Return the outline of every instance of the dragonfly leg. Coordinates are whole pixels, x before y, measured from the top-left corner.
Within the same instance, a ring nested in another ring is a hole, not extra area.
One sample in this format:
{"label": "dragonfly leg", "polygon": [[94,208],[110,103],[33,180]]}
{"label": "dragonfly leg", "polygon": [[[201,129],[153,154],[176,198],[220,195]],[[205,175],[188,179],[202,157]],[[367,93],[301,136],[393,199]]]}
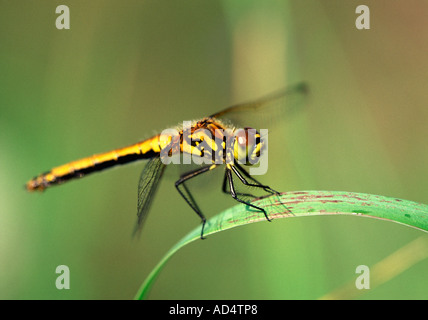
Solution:
{"label": "dragonfly leg", "polygon": [[[180,177],[180,179],[175,182],[175,186],[177,190],[187,203],[198,215],[201,218],[202,222],[201,239],[205,239],[203,236],[204,229],[206,222],[206,218],[202,213],[192,195],[189,190],[185,184],[185,182],[197,176],[210,170],[216,168],[212,166],[206,166],[191,172],[185,174]],[[184,193],[181,189],[180,186],[182,186],[184,190]]]}
{"label": "dragonfly leg", "polygon": [[[233,172],[235,173],[244,185],[247,185],[255,187],[263,188],[264,190],[273,194],[280,195],[280,192],[277,191],[273,189],[268,186],[262,184],[254,178],[243,168],[237,163],[235,163],[236,168],[232,167]],[[241,174],[240,176],[238,170],[248,178],[255,182],[256,184],[257,185],[251,184],[249,184]],[[291,214],[294,214],[284,205],[283,205],[287,211]]]}
{"label": "dragonfly leg", "polygon": [[[266,185],[261,184],[261,183],[254,178],[243,168],[237,163],[230,167],[244,185],[249,186],[261,188],[265,190],[267,192],[269,192],[273,194],[279,194],[279,192]],[[253,184],[249,183],[243,176],[244,175],[249,179],[256,183]]]}
{"label": "dragonfly leg", "polygon": [[256,209],[263,212],[266,219],[267,220],[270,222],[271,220],[268,216],[266,212],[263,208],[258,207],[250,203],[238,198],[238,194],[236,193],[233,181],[232,173],[231,169],[228,169],[227,167],[226,172],[227,177],[229,184],[230,194],[233,198],[239,202],[240,202]]}
{"label": "dragonfly leg", "polygon": [[[230,190],[228,190],[227,186],[229,185],[227,184],[228,180],[227,172],[225,172],[222,188],[222,192],[227,194],[230,195]],[[235,193],[240,196],[244,196],[254,198],[256,198],[256,196],[251,194],[245,193]]]}

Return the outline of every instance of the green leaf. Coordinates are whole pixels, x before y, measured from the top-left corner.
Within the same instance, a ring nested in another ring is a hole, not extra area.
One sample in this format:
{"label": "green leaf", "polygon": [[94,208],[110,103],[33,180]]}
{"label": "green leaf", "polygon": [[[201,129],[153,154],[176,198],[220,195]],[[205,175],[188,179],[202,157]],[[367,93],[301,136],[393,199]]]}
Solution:
{"label": "green leaf", "polygon": [[[402,224],[428,232],[428,205],[405,200],[382,196],[358,193],[325,191],[301,191],[299,192],[289,192],[255,199],[251,202],[259,207],[264,208],[271,219],[306,216],[327,215],[353,215],[387,220]],[[204,232],[204,237],[221,231],[255,222],[266,221],[263,213],[245,205],[239,204],[226,210],[207,221]],[[201,226],[199,226],[189,233],[170,249],[148,276],[140,288],[135,298],[141,300],[147,298],[150,289],[161,270],[172,255],[182,247],[191,242],[200,239]]]}

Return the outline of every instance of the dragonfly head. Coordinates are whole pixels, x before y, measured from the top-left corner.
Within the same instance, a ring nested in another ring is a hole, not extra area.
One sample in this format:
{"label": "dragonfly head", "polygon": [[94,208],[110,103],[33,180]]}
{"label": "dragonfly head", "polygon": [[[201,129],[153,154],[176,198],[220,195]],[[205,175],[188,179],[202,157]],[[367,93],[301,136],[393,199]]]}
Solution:
{"label": "dragonfly head", "polygon": [[257,163],[260,157],[260,155],[263,149],[263,142],[261,136],[259,132],[252,128],[246,127],[247,128],[237,130],[235,133],[234,145],[233,147],[234,153],[234,157],[239,163],[249,165],[253,165]]}

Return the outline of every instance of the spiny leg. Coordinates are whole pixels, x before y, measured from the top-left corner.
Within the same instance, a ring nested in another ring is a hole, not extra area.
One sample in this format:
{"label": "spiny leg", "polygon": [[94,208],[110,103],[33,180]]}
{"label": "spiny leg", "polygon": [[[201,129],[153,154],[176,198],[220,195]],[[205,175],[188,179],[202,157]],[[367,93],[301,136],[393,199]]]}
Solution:
{"label": "spiny leg", "polygon": [[[249,186],[261,188],[268,192],[272,193],[279,194],[279,192],[266,185],[261,184],[261,183],[254,178],[243,168],[237,163],[236,163],[230,167],[244,185]],[[243,176],[243,175],[252,180],[256,184],[252,184],[247,181]]]}
{"label": "spiny leg", "polygon": [[[236,168],[241,172],[248,178],[260,185],[246,184],[246,183],[245,179],[241,176],[241,178],[237,173],[238,178],[240,178],[241,182],[246,185],[263,188],[264,190],[273,194],[280,195],[280,192],[277,191],[273,189],[268,186],[263,185],[249,174],[248,172],[237,163],[235,163]],[[294,215],[285,205],[284,203],[283,205],[290,214]],[[238,170],[234,170],[235,175]],[[234,167],[231,168],[234,169]]]}
{"label": "spiny leg", "polygon": [[[240,202],[254,208],[263,212],[266,219],[267,220],[270,222],[271,220],[268,216],[266,212],[263,208],[258,207],[250,203],[238,198],[238,194],[236,193],[233,181],[232,172],[232,170],[228,168],[226,168],[226,173],[229,184],[230,194],[233,198],[239,202]],[[232,168],[234,167],[232,166],[231,166]]]}
{"label": "spiny leg", "polygon": [[188,199],[192,204],[195,209],[199,212],[201,212],[200,208],[199,207],[193,197],[190,191],[187,186],[183,181],[181,184],[186,193],[188,197]]}
{"label": "spiny leg", "polygon": [[[225,172],[222,187],[222,192],[230,195],[230,190],[227,189],[227,186],[228,178],[226,170]],[[256,198],[256,196],[251,194],[243,193],[235,193],[239,196],[244,196],[249,197]]]}
{"label": "spiny leg", "polygon": [[[203,236],[204,229],[206,221],[205,217],[202,213],[195,201],[193,197],[184,183],[192,178],[197,176],[210,170],[216,168],[212,164],[211,166],[207,166],[188,173],[181,176],[180,179],[175,182],[175,186],[177,190],[187,203],[198,215],[201,218],[202,222],[201,239],[205,239]],[[180,185],[184,185],[183,186],[185,193],[180,189]]]}

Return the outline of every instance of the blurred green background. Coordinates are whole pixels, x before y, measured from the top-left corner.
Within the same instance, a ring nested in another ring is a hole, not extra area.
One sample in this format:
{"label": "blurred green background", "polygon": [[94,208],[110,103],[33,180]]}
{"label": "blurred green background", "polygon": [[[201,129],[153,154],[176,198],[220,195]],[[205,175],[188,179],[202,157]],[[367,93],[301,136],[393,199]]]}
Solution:
{"label": "blurred green background", "polygon": [[[136,218],[138,176],[145,163],[126,166],[53,188],[41,194],[29,194],[22,187],[28,179],[55,166],[83,157],[134,143],[181,121],[203,117],[231,104],[249,100],[302,80],[310,83],[311,93],[308,106],[287,122],[283,130],[269,140],[269,172],[261,180],[278,190],[330,190],[372,193],[427,203],[428,151],[427,145],[428,58],[428,3],[424,1],[366,1],[371,13],[371,29],[360,31],[355,28],[356,8],[362,2],[353,0],[227,1],[100,1],[13,1],[0,0],[0,299],[132,299],[149,272],[174,243],[199,224],[199,220],[174,189],[174,170],[163,180],[140,240],[130,238]],[[390,222],[356,217],[312,217],[255,224],[221,233],[187,246],[173,257],[161,274],[150,295],[151,299],[317,299],[357,277],[355,270],[358,265],[372,266],[416,238],[426,236],[420,231]],[[357,294],[360,299],[428,299],[428,260],[423,260],[384,284]],[[192,184],[202,208],[209,217],[236,203],[220,191],[222,175],[218,171]],[[61,4],[69,5],[71,15],[71,30],[57,30],[55,8]],[[55,268],[64,264],[70,268],[70,290],[57,290]]]}

